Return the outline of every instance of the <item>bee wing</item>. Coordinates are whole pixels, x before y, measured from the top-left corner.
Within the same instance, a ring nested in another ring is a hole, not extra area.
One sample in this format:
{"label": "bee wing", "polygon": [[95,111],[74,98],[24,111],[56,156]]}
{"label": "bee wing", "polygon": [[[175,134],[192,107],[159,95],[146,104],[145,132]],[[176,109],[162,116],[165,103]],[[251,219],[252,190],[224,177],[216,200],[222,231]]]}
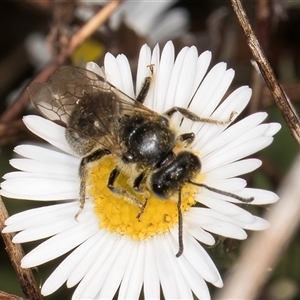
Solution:
{"label": "bee wing", "polygon": [[67,126],[68,120],[74,109],[78,100],[82,98],[86,94],[92,93],[96,86],[105,89],[103,82],[99,82],[99,77],[94,73],[84,69],[70,67],[62,67],[53,74],[52,74],[47,82],[43,84],[34,82],[29,85],[28,90],[31,100],[35,107],[39,110],[42,115],[51,120]]}
{"label": "bee wing", "polygon": [[[137,101],[133,99],[108,82],[102,77],[91,71],[80,68],[66,66],[59,69],[52,75],[46,83],[31,83],[28,88],[28,91],[32,102],[42,115],[51,120],[66,127],[69,131],[76,131],[80,135],[86,138],[97,139],[97,142],[110,149],[119,146],[118,135],[114,126],[121,115],[137,112],[145,114],[156,114],[155,112],[147,108]],[[86,130],[80,130],[79,124],[74,118],[74,112],[86,123]],[[80,110],[80,106],[84,108],[83,112],[88,112],[88,115],[83,115]]]}

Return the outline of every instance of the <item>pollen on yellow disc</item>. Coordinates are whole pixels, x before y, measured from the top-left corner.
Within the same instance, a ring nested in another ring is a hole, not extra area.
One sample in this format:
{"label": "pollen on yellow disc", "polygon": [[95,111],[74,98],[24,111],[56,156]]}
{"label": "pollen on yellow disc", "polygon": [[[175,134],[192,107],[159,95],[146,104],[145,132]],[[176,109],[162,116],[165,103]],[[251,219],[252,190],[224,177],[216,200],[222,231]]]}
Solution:
{"label": "pollen on yellow disc", "polygon": [[[129,194],[143,204],[147,201],[144,212],[138,217],[141,212],[140,208],[126,197],[118,195],[112,192],[107,186],[108,179],[111,172],[116,166],[115,160],[111,157],[107,156],[94,164],[89,171],[88,180],[88,192],[92,197],[94,204],[94,210],[99,219],[99,224],[100,228],[105,228],[109,231],[118,233],[130,236],[133,240],[140,240],[148,238],[158,233],[166,232],[178,223],[178,214],[177,201],[178,195],[174,195],[174,199],[167,200],[163,200],[156,197],[149,190],[139,193],[135,192],[130,185],[134,178],[128,178],[121,172],[114,185]],[[197,188],[187,184],[182,190],[182,203],[181,208],[182,212],[188,210],[191,206],[195,204],[194,195]]]}

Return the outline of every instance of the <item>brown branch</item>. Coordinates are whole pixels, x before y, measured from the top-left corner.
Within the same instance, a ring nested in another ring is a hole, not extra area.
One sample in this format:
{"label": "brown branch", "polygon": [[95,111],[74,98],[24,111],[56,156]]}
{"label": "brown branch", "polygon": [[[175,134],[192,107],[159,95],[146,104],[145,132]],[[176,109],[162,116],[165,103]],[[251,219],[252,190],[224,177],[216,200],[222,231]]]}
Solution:
{"label": "brown branch", "polygon": [[6,293],[2,291],[0,291],[0,300],[24,300],[24,298],[14,295]]}
{"label": "brown branch", "polygon": [[225,280],[224,287],[214,299],[255,299],[264,283],[267,281],[283,252],[287,247],[290,241],[297,230],[300,222],[300,187],[299,183],[300,163],[300,156],[298,155],[297,159],[282,185],[278,193],[280,197],[280,201],[272,206],[266,216],[271,225],[269,229],[264,231],[255,233],[244,246],[245,246],[241,256]]}
{"label": "brown branch", "polygon": [[[290,82],[282,83],[281,85],[286,92],[288,93],[289,97],[289,98],[294,104],[298,104],[300,101],[300,81],[292,81],[294,82]],[[262,91],[262,95],[261,97],[262,101],[262,105],[263,107],[267,107],[273,105],[274,103],[274,99],[271,94],[268,88],[266,87],[264,87]]]}
{"label": "brown branch", "polygon": [[24,251],[20,244],[15,244],[12,242],[13,234],[3,234],[2,231],[5,227],[4,222],[8,218],[8,214],[3,202],[0,196],[0,230],[3,239],[6,246],[6,250],[11,261],[12,265],[15,270],[17,274],[20,285],[23,292],[26,298],[33,300],[41,300],[42,298],[41,293],[40,295],[40,290],[37,285],[31,269],[25,269],[21,268],[21,260],[24,256]]}
{"label": "brown branch", "polygon": [[[122,0],[112,0],[97,13],[73,36],[67,49],[64,49],[57,58],[48,64],[33,80],[41,83],[46,81],[51,74],[69,58],[77,47],[81,44],[91,35],[107,20],[114,10],[118,7]],[[25,89],[11,107],[3,113],[4,114],[0,117],[0,121],[2,123],[11,121],[19,117],[27,107],[29,102],[29,98],[26,89]]]}
{"label": "brown branch", "polygon": [[272,4],[272,0],[258,0],[257,2],[256,11],[257,29],[258,33],[257,35],[261,45],[264,50],[268,55],[270,51],[271,30],[272,8],[271,9]]}
{"label": "brown branch", "polygon": [[241,26],[244,31],[248,45],[257,63],[263,77],[273,96],[276,103],[282,114],[284,119],[288,126],[298,145],[300,145],[300,124],[299,119],[292,105],[279,84],[263,51],[252,29],[247,16],[242,5],[240,0],[231,0],[233,8],[237,16]]}
{"label": "brown branch", "polygon": [[90,36],[108,19],[111,14],[115,11],[122,1],[123,0],[112,0],[105,6],[86,23],[73,37],[67,50],[66,49],[66,53],[62,53],[62,57],[58,59],[61,60],[65,61],[65,57],[69,57],[80,44],[81,44]]}

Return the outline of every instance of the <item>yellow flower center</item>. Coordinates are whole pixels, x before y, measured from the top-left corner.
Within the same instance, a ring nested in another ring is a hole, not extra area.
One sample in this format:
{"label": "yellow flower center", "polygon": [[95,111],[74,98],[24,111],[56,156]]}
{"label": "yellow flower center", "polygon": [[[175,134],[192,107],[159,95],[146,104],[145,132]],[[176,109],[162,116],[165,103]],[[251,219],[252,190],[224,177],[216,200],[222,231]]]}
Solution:
{"label": "yellow flower center", "polygon": [[[130,202],[126,197],[118,195],[112,192],[107,186],[108,179],[111,172],[116,166],[115,160],[111,157],[107,156],[94,164],[89,171],[88,185],[89,193],[92,197],[95,205],[94,210],[99,218],[99,228],[105,228],[111,232],[116,232],[121,234],[125,234],[135,240],[140,240],[148,238],[156,234],[165,232],[172,228],[178,221],[178,210],[177,206],[178,194],[174,194],[174,199],[164,200],[155,197],[150,191],[142,193],[138,193],[134,191],[130,184],[133,180],[121,172],[114,184],[116,187],[120,188],[143,204],[148,200],[144,211],[138,219],[141,210],[137,205]],[[194,194],[198,188],[191,185],[185,185],[182,190],[182,200],[181,209],[182,213],[195,204]]]}

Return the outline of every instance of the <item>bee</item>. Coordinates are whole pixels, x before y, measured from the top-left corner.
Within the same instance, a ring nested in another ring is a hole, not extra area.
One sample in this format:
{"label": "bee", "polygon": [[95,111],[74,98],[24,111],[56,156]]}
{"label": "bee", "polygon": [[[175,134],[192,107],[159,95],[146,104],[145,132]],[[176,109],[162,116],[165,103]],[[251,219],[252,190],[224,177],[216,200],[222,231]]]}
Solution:
{"label": "bee", "polygon": [[[53,74],[46,83],[32,83],[28,88],[31,101],[41,114],[47,118],[65,127],[65,137],[72,150],[82,158],[79,167],[80,186],[79,199],[79,211],[75,217],[75,219],[84,207],[86,196],[86,186],[89,164],[109,155],[117,157],[136,174],[132,184],[133,190],[141,193],[145,191],[151,192],[160,199],[167,199],[178,194],[177,206],[178,210],[179,238],[179,251],[175,256],[179,257],[183,252],[182,229],[181,192],[184,185],[191,184],[249,203],[254,198],[245,198],[193,181],[201,173],[201,162],[198,156],[188,149],[196,135],[192,132],[178,134],[172,123],[172,116],[176,113],[195,122],[207,122],[215,124],[225,124],[231,122],[235,113],[233,111],[228,119],[223,121],[200,117],[185,108],[174,106],[162,114],[157,113],[143,105],[150,87],[154,71],[154,65],[150,65],[150,76],[146,77],[143,85],[136,99],[131,98],[109,82],[103,77],[87,69],[67,66],[62,67]],[[117,165],[110,173],[106,186],[114,193],[122,196],[141,210],[137,218],[141,217],[147,205],[147,199],[144,204],[125,190],[115,184],[117,178],[122,171],[122,167]],[[181,150],[175,153],[174,149],[179,146]]]}

